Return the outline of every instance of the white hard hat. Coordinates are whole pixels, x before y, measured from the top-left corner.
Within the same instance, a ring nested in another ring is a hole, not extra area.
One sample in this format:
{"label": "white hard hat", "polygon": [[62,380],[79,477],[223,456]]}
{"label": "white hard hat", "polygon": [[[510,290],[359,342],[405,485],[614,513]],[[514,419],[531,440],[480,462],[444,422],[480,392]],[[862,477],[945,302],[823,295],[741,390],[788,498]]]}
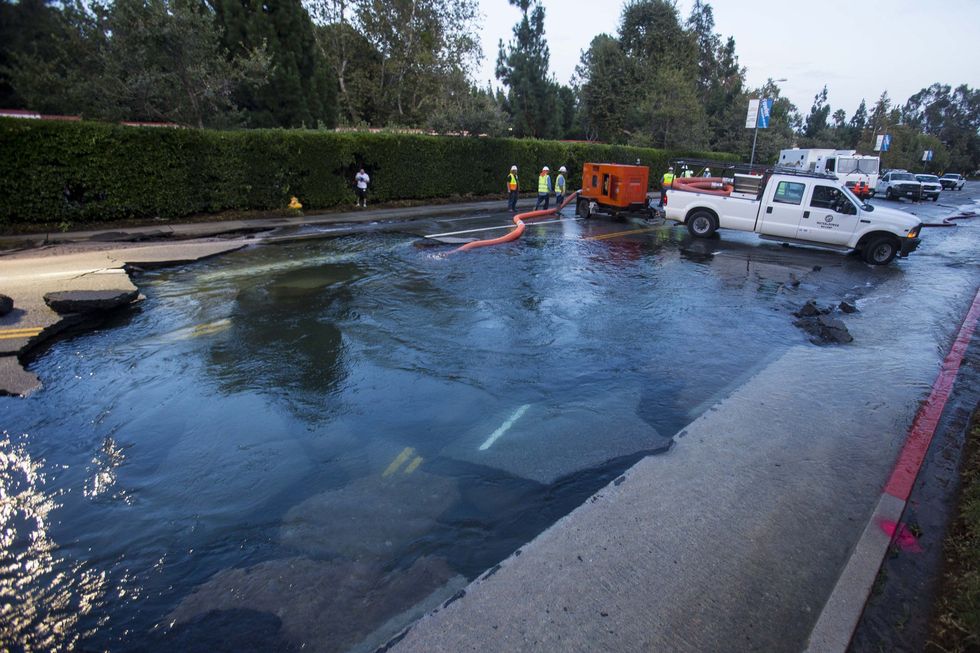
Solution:
{"label": "white hard hat", "polygon": [[515,164],[516,165],[512,165],[510,169],[513,171],[518,169],[517,165]]}
{"label": "white hard hat", "polygon": [[563,173],[568,171],[567,170],[565,166],[561,166],[558,171]]}
{"label": "white hard hat", "polygon": [[542,171],[549,171],[550,173],[550,168],[548,166],[544,166],[542,169]]}

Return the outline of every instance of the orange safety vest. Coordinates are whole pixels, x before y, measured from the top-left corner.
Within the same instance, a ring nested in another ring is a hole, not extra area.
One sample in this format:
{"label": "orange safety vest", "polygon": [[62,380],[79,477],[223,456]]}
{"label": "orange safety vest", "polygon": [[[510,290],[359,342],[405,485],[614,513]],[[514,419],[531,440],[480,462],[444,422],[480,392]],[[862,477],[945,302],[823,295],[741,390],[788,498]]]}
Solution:
{"label": "orange safety vest", "polygon": [[508,175],[508,188],[510,191],[514,191],[518,189],[518,180],[517,175],[512,173]]}

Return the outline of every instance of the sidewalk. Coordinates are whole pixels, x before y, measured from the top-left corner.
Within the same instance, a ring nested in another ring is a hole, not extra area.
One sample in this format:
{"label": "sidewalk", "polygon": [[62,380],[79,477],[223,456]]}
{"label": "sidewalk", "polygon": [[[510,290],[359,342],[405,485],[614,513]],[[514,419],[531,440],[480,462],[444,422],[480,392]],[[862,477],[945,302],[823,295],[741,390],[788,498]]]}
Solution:
{"label": "sidewalk", "polygon": [[[775,651],[844,651],[884,553],[889,539],[875,517],[881,495],[911,425],[914,408],[922,398],[921,383],[934,380],[941,357],[960,325],[949,325],[945,334],[931,334],[908,322],[911,309],[929,306],[918,293],[891,294],[895,302],[852,320],[855,344],[846,348],[797,347],[787,352],[678,434],[669,453],[644,459],[598,494],[392,641],[392,651]],[[899,366],[883,361],[881,348],[862,346],[862,333],[883,331],[904,343]],[[976,288],[962,287],[958,312],[972,303]],[[875,533],[876,547],[866,547],[866,532]]]}
{"label": "sidewalk", "polygon": [[207,238],[227,234],[267,231],[276,229],[323,225],[377,222],[397,222],[437,216],[448,216],[458,214],[504,212],[506,208],[506,199],[438,205],[388,208],[370,208],[334,213],[322,213],[289,217],[276,217],[239,220],[213,221],[151,225],[132,227],[106,227],[92,230],[27,234],[0,236],[0,243],[25,245],[44,242],[53,243],[100,241],[107,242],[172,238],[180,239]]}

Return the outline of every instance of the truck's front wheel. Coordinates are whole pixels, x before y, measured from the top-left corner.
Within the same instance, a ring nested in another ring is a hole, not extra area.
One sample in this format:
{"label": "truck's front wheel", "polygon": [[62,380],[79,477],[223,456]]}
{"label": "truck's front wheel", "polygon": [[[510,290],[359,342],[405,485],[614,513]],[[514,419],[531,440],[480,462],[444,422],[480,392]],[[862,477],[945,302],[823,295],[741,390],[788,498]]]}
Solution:
{"label": "truck's front wheel", "polygon": [[687,220],[687,225],[689,233],[693,236],[700,238],[707,238],[713,235],[717,229],[715,218],[711,213],[704,211],[698,211],[691,215]]}
{"label": "truck's front wheel", "polygon": [[874,265],[885,265],[892,261],[898,251],[898,244],[894,237],[886,236],[879,236],[871,239],[867,242],[862,251],[862,257],[865,262]]}

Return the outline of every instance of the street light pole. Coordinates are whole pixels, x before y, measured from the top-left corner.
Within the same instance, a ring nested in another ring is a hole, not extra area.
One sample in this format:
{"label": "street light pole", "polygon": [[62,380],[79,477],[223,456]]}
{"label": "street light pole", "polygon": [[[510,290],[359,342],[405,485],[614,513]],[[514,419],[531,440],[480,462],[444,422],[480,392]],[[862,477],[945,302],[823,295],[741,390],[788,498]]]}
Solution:
{"label": "street light pole", "polygon": [[761,104],[766,98],[760,98],[760,102],[756,112],[755,121],[753,141],[752,150],[750,160],[750,168],[754,163],[754,158],[756,147],[757,138],[758,132],[758,120]]}
{"label": "street light pole", "polygon": [[[752,150],[750,160],[750,168],[754,163],[754,158],[756,147],[758,132],[758,122],[759,114],[762,104],[766,99],[765,95],[759,98],[759,104],[757,108],[754,125],[754,130]],[[769,80],[775,83],[787,81],[786,77],[775,80]]]}

